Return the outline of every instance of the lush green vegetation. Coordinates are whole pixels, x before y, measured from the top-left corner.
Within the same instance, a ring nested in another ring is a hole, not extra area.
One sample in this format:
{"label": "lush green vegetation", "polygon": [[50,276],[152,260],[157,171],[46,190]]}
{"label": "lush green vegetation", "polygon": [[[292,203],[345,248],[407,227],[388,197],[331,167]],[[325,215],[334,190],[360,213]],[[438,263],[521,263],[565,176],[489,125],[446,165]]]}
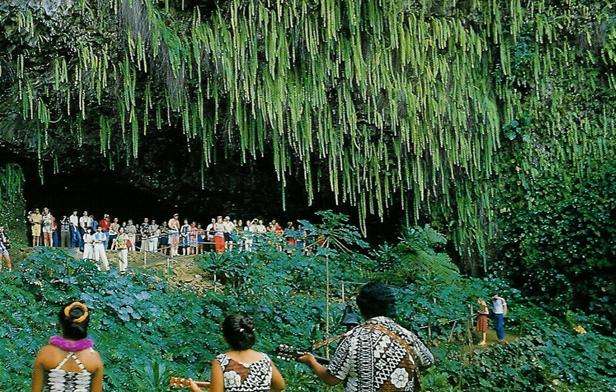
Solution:
{"label": "lush green vegetation", "polygon": [[[95,174],[110,173],[172,201],[181,196],[188,205],[203,203],[196,189],[221,188],[238,200],[246,193],[240,168],[261,166],[277,177],[251,174],[252,190],[267,183],[249,199],[267,203],[278,193],[283,207],[291,178],[305,188],[292,198],[310,202],[325,189],[335,202],[356,207],[361,227],[367,215],[386,216],[417,226],[427,222],[433,227],[405,231],[401,241],[369,250],[356,231],[335,215],[325,215],[327,246],[314,255],[287,254],[268,246],[254,253],[206,257],[199,261],[204,271],[224,282],[222,291],[207,291],[200,295],[168,285],[164,276],[138,275],[108,279],[91,268],[55,252],[37,252],[24,261],[25,275],[0,275],[8,306],[0,310],[9,321],[0,331],[16,339],[0,343],[0,359],[16,368],[0,378],[14,389],[23,389],[28,365],[18,347],[33,351],[51,330],[51,307],[68,298],[83,295],[97,307],[96,334],[111,371],[107,383],[117,391],[132,385],[152,391],[163,368],[199,376],[210,356],[222,348],[216,325],[222,314],[233,308],[260,315],[264,349],[289,338],[303,344],[336,323],[322,315],[340,311],[341,281],[386,280],[399,288],[402,322],[415,329],[430,324],[430,339],[442,362],[423,379],[433,389],[501,388],[496,373],[501,370],[510,390],[599,390],[613,387],[613,341],[611,337],[616,316],[613,310],[616,250],[616,18],[614,2],[585,0],[494,1],[306,0],[205,1],[181,0],[87,0],[50,2],[0,1],[0,224],[7,225],[16,244],[25,242],[23,174],[10,160],[36,165],[41,177],[77,167]],[[464,320],[476,295],[487,295],[498,286],[513,300],[511,320],[518,338],[511,345],[480,350],[465,345],[467,336]],[[308,374],[289,365],[295,388],[310,389]],[[224,156],[223,174],[237,173],[233,182],[207,168]],[[330,308],[324,298],[329,278],[334,305]],[[581,335],[572,331],[579,324],[589,332]]]}
{"label": "lush green vegetation", "polygon": [[[274,237],[255,252],[204,256],[198,259],[204,277],[217,275],[218,289],[199,292],[189,286],[172,288],[167,282],[169,271],[136,271],[134,275],[120,276],[113,270],[109,275],[98,271],[91,263],[75,260],[58,250],[38,250],[20,264],[20,273],[0,273],[0,290],[3,300],[0,315],[5,322],[0,326],[0,384],[3,390],[26,390],[28,383],[31,357],[55,330],[55,317],[59,304],[81,297],[93,308],[92,334],[107,365],[106,385],[108,391],[164,391],[169,374],[207,378],[209,360],[225,347],[220,334],[219,323],[227,312],[243,312],[254,316],[259,337],[258,348],[269,351],[282,342],[303,346],[325,336],[328,320],[332,335],[342,331],[337,322],[344,307],[342,281],[359,283],[374,279],[385,281],[397,287],[398,318],[402,324],[420,333],[439,359],[438,365],[423,374],[423,385],[433,391],[475,390],[479,385],[487,390],[534,391],[558,390],[607,391],[616,387],[614,376],[616,352],[614,338],[595,333],[595,320],[579,314],[553,317],[499,280],[462,277],[443,251],[444,237],[428,227],[407,230],[400,242],[370,251],[361,240],[358,232],[345,224],[340,215],[324,214],[324,225],[308,226],[313,235],[322,235],[327,241],[311,255],[277,250]],[[508,299],[511,307],[508,329],[515,336],[507,346],[494,344],[486,348],[469,345],[470,332],[468,328],[469,305],[475,303],[477,297],[487,297],[497,289]],[[298,364],[285,363],[280,366],[290,382],[290,391],[313,391],[322,389],[307,370]],[[358,286],[346,283],[346,301]],[[328,312],[326,279],[330,282],[330,304]],[[582,335],[572,329],[579,324],[587,331]]]}
{"label": "lush green vegetation", "polygon": [[502,213],[503,225],[494,245],[495,251],[493,269],[498,276],[509,278],[513,285],[538,301],[549,305],[559,315],[568,309],[577,308],[603,319],[604,331],[611,332],[616,321],[616,312],[610,304],[616,295],[614,264],[616,257],[616,164],[599,165],[592,161],[584,175],[563,170],[555,173],[543,173],[534,178],[520,172],[502,192],[502,204],[508,206]]}
{"label": "lush green vegetation", "polygon": [[[287,176],[303,177],[308,201],[319,191],[327,188],[338,201],[357,206],[360,217],[380,215],[395,206],[409,219],[437,220],[474,273],[483,270],[480,255],[485,256],[495,232],[495,218],[504,206],[495,202],[496,190],[520,169],[533,176],[538,172],[559,170],[564,162],[582,173],[590,160],[602,162],[615,154],[616,20],[612,2],[583,0],[495,1],[304,0],[276,1],[102,0],[46,3],[11,0],[0,3],[0,68],[0,138],[4,143],[54,170],[67,170],[76,165],[106,165],[114,169],[136,162],[157,146],[148,135],[161,135],[162,143],[180,132],[203,169],[216,159],[218,144],[224,144],[224,156],[243,162],[268,155],[284,191]],[[151,173],[150,187],[163,188],[167,178]],[[194,182],[204,184],[204,172],[196,168]]]}

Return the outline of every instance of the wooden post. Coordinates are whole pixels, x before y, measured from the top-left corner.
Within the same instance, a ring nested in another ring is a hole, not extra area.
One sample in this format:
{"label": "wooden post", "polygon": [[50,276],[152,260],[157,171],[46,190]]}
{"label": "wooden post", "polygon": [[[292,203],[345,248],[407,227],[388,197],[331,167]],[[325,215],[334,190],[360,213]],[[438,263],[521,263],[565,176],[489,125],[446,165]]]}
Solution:
{"label": "wooden post", "polygon": [[471,317],[467,318],[467,338],[469,347],[472,346],[472,342],[471,321],[473,318],[473,306],[471,303],[469,306],[470,312],[470,316]]}
{"label": "wooden post", "polygon": [[[330,303],[330,286],[329,263],[329,257],[327,254],[326,259],[326,313],[326,338],[330,338],[330,327],[329,323]],[[326,346],[326,357],[329,358],[329,346]]]}
{"label": "wooden post", "polygon": [[457,320],[454,320],[452,328],[449,335],[448,341],[450,342],[452,341],[452,337],[454,332],[454,330],[457,324]]}

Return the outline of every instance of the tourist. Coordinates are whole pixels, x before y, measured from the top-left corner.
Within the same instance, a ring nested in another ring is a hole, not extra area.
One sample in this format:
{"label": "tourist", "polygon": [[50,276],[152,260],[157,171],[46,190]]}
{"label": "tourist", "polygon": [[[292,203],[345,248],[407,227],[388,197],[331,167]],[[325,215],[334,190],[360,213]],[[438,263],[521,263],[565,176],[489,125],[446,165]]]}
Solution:
{"label": "tourist", "polygon": [[149,242],[149,251],[153,252],[157,252],[158,250],[158,245],[160,232],[159,229],[159,225],[157,224],[155,219],[152,219],[149,228],[149,235],[150,233]]}
{"label": "tourist", "polygon": [[[231,392],[242,391],[281,391],[285,388],[286,384],[281,374],[275,365],[267,355],[252,349],[256,339],[252,318],[236,315],[226,316],[222,326],[223,336],[230,348],[227,352],[219,355],[212,361],[211,380],[209,390],[218,392],[223,391]],[[196,392],[203,391],[191,380],[191,391]]]}
{"label": "tourist", "polygon": [[[102,230],[102,227],[99,226],[93,236],[94,252],[94,258],[97,263],[101,262],[103,267],[102,270],[107,272],[109,269],[108,259],[107,259],[105,242],[106,238],[107,238],[105,234]],[[100,271],[100,265],[98,265]]]}
{"label": "tourist", "polygon": [[71,235],[70,224],[71,224],[69,219],[67,216],[63,216],[60,223],[60,246],[63,247],[67,248],[70,246],[71,240],[70,241]]}
{"label": "tourist", "polygon": [[82,236],[79,230],[79,225],[74,225],[72,221],[70,224],[70,229],[71,247],[81,249],[83,252],[83,241]]}
{"label": "tourist", "polygon": [[225,238],[224,233],[225,227],[222,216],[218,216],[215,223],[214,228],[214,233],[215,231],[214,237],[215,251],[218,253],[223,253],[225,250]]}
{"label": "tourist", "polygon": [[265,225],[264,224],[263,220],[258,220],[257,228],[256,232],[259,234],[265,234],[267,233],[267,229]]}
{"label": "tourist", "polygon": [[173,257],[177,256],[179,254],[178,252],[180,237],[179,233],[180,229],[179,214],[175,213],[172,218],[168,222],[169,234],[170,256]]}
{"label": "tourist", "polygon": [[82,237],[87,228],[91,228],[92,227],[92,223],[88,214],[88,211],[84,211],[82,216],[79,219],[79,223],[80,231],[82,235]]}
{"label": "tourist", "polygon": [[223,224],[223,228],[224,238],[226,246],[229,250],[233,250],[233,241],[232,234],[235,230],[235,224],[231,221],[229,215],[224,218]]}
{"label": "tourist", "polygon": [[49,340],[49,344],[43,347],[39,352],[34,363],[32,374],[32,392],[52,391],[57,392],[76,392],[80,391],[99,392],[103,391],[103,381],[104,365],[99,355],[93,348],[93,341],[87,335],[90,318],[90,312],[86,305],[80,302],[74,302],[63,307],[59,313],[59,324],[62,329],[62,336],[54,336]]}
{"label": "tourist", "polygon": [[285,238],[287,243],[290,247],[295,248],[296,246],[296,231],[293,222],[287,222],[287,226],[284,232]]}
{"label": "tourist", "polygon": [[283,235],[283,230],[276,220],[272,220],[271,225],[271,231],[275,234],[279,236]]}
{"label": "tourist", "polygon": [[251,220],[253,221],[247,221],[247,223],[244,229],[243,235],[244,239],[244,249],[249,252],[252,251],[252,247],[253,245],[256,228],[255,220]]}
{"label": "tourist", "polygon": [[242,251],[244,247],[244,227],[243,222],[240,218],[236,223],[234,220],[234,232],[232,236],[233,240],[237,243],[237,247],[239,251]]}
{"label": "tourist", "polygon": [[100,220],[99,225],[100,228],[105,237],[104,245],[105,249],[108,249],[110,234],[109,232],[111,223],[110,219],[109,214],[104,214],[103,219]]}
{"label": "tourist", "polygon": [[195,221],[193,221],[190,226],[189,231],[189,244],[188,255],[195,254],[197,253],[198,241],[198,229],[197,225]]}
{"label": "tourist", "polygon": [[203,249],[205,241],[205,232],[201,224],[197,224],[197,243],[196,254],[200,254],[203,253],[204,249]]}
{"label": "tourist", "polygon": [[489,311],[487,303],[483,299],[479,298],[478,300],[479,308],[477,313],[476,332],[481,333],[482,339],[479,345],[487,345],[487,335],[488,327]]}
{"label": "tourist", "polygon": [[61,245],[61,226],[60,224],[59,226],[57,221],[54,216],[52,223],[52,246],[55,247],[60,247]]}
{"label": "tourist", "polygon": [[125,233],[124,228],[118,228],[118,234],[114,241],[113,245],[118,252],[119,259],[118,268],[120,273],[124,273],[127,269],[128,263],[128,248],[129,236]]}
{"label": "tourist", "polygon": [[180,236],[182,251],[182,255],[187,255],[189,251],[189,241],[190,225],[188,224],[188,220],[184,219],[184,223],[180,229]]}
{"label": "tourist", "polygon": [[88,220],[92,229],[93,233],[95,233],[98,227],[99,223],[94,219],[94,215],[92,214],[91,213],[88,219]]}
{"label": "tourist", "polygon": [[163,221],[160,227],[159,228],[159,250],[160,250],[162,254],[167,254],[167,250],[169,243],[169,231],[168,226],[166,221]]}
{"label": "tourist", "polygon": [[416,335],[402,327],[389,318],[395,313],[395,300],[393,292],[389,287],[379,283],[369,283],[362,287],[356,301],[360,311],[367,321],[348,332],[340,344],[327,367],[319,364],[313,355],[308,353],[298,359],[302,362],[308,364],[319,378],[328,385],[334,385],[344,382],[346,392],[382,391],[419,391],[419,367],[425,367],[434,363],[434,357]]}
{"label": "tourist", "polygon": [[69,219],[70,223],[77,227],[79,226],[79,222],[78,211],[76,210],[74,210],[70,216]]}
{"label": "tourist", "polygon": [[127,225],[126,223],[125,232],[127,234],[129,243],[128,246],[128,250],[131,251],[135,251],[136,247],[137,228],[134,224],[132,219],[129,219]]}
{"label": "tourist", "polygon": [[212,218],[210,223],[207,226],[205,230],[206,230],[206,237],[208,242],[212,243],[214,242],[215,230],[216,219],[214,218]]}
{"label": "tourist", "polygon": [[116,217],[114,217],[113,220],[109,226],[109,243],[111,244],[111,248],[113,248],[114,241],[116,238],[119,232],[120,227],[119,219]]}
{"label": "tourist", "polygon": [[87,259],[91,260],[94,259],[94,241],[91,227],[87,227],[83,236],[84,249],[83,250],[83,259]]}
{"label": "tourist", "polygon": [[[77,230],[78,232],[79,222],[78,211],[76,210],[75,209],[69,217],[69,221],[70,225],[69,224],[70,238],[70,245],[73,249],[74,248],[80,247],[79,242],[79,241],[75,235],[75,230]],[[77,243],[77,245],[74,244]]]}
{"label": "tourist", "polygon": [[144,218],[143,222],[140,226],[139,232],[141,238],[140,249],[143,253],[149,250],[149,235],[150,237],[149,230],[150,226],[148,218]]}
{"label": "tourist", "polygon": [[48,247],[52,247],[53,243],[52,242],[52,238],[54,222],[54,218],[49,210],[46,206],[43,210],[42,217],[41,225],[43,238],[43,245]]}
{"label": "tourist", "polygon": [[4,227],[0,227],[0,269],[1,271],[6,261],[7,268],[10,272],[12,269],[12,263],[11,258],[9,253],[10,245],[9,239],[4,229]]}
{"label": "tourist", "polygon": [[29,213],[29,221],[31,225],[32,243],[32,247],[40,246],[41,242],[41,232],[42,216],[40,213],[38,208],[35,208],[34,211]]}
{"label": "tourist", "polygon": [[492,309],[495,321],[495,328],[497,335],[497,337],[500,343],[505,343],[505,331],[504,327],[505,323],[505,317],[508,311],[508,307],[506,301],[496,293],[492,298]]}

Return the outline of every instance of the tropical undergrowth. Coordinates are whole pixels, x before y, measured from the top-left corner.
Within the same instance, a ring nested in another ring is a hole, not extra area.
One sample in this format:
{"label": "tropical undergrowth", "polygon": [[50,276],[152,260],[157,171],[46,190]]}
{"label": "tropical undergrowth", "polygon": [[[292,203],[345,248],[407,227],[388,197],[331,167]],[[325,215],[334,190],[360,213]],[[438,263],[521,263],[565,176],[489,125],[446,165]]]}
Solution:
{"label": "tropical undergrowth", "polygon": [[[62,304],[77,298],[84,300],[93,309],[91,333],[106,364],[106,391],[166,391],[169,375],[208,378],[210,359],[226,348],[218,326],[226,313],[243,312],[255,318],[259,349],[270,353],[280,342],[307,348],[314,341],[344,331],[338,322],[346,303],[352,302],[354,293],[361,283],[373,280],[385,281],[395,287],[398,303],[397,320],[406,327],[417,332],[430,346],[438,360],[434,367],[424,372],[422,381],[427,390],[475,390],[480,386],[487,390],[534,391],[557,390],[609,390],[614,387],[615,339],[594,332],[594,319],[569,312],[567,317],[553,317],[498,279],[477,279],[461,276],[443,251],[444,238],[429,227],[408,229],[397,243],[370,250],[344,218],[333,214],[323,214],[324,224],[314,225],[304,222],[308,235],[309,253],[299,252],[273,236],[262,241],[254,252],[210,254],[199,257],[196,262],[220,283],[218,289],[199,294],[189,288],[172,288],[165,279],[172,271],[137,270],[128,275],[119,275],[115,269],[108,273],[99,272],[92,263],[74,259],[60,250],[39,249],[21,262],[17,272],[0,272],[1,317],[4,322],[0,327],[0,390],[27,390],[29,383],[30,366],[37,349],[57,330],[55,315]],[[475,346],[469,308],[479,296],[485,298],[496,291],[508,298],[511,309],[507,330],[519,337],[507,345]],[[324,390],[306,368],[296,363],[279,363],[292,391]]]}

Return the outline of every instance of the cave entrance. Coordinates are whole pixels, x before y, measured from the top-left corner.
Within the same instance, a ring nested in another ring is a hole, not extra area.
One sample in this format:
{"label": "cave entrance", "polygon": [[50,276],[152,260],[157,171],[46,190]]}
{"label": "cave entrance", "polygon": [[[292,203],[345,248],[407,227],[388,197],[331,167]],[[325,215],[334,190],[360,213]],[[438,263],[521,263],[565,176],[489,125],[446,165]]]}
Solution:
{"label": "cave entrance", "polygon": [[[131,219],[136,223],[142,222],[144,217],[156,219],[159,223],[170,218],[174,212],[178,212],[181,218],[207,225],[212,217],[219,215],[228,215],[233,219],[263,219],[266,223],[275,218],[283,226],[288,221],[303,219],[315,221],[315,211],[329,209],[349,215],[353,224],[358,224],[356,208],[336,205],[330,192],[319,192],[312,206],[308,207],[301,175],[287,177],[286,200],[286,210],[283,210],[282,193],[270,160],[265,158],[241,165],[237,159],[221,159],[204,173],[203,190],[198,169],[200,163],[186,160],[186,155],[178,154],[177,158],[168,154],[165,160],[151,159],[128,168],[119,166],[112,170],[101,164],[97,166],[91,164],[75,165],[56,174],[51,173],[52,165],[48,162],[44,164],[44,181],[40,180],[37,162],[31,157],[20,157],[15,154],[3,154],[3,159],[21,164],[25,177],[24,194],[27,209],[48,207],[57,220],[77,209],[79,217],[86,210],[99,220],[106,213],[123,221]],[[375,216],[368,216],[367,226],[370,242],[394,241],[400,229],[400,214],[389,212],[383,223]]]}

